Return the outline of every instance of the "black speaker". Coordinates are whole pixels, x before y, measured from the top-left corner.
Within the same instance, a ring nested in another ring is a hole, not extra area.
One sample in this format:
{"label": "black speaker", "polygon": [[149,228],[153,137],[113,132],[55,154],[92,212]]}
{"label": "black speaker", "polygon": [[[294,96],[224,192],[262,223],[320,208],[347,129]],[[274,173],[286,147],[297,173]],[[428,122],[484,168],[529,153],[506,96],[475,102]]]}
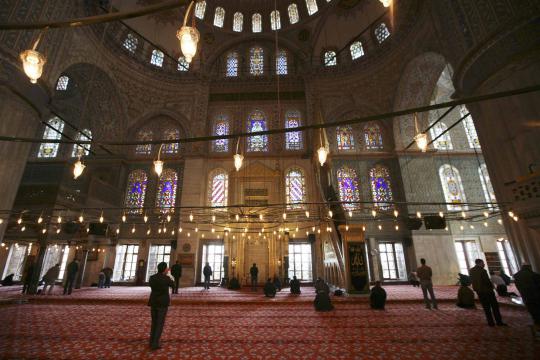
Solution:
{"label": "black speaker", "polygon": [[104,223],[90,223],[89,226],[89,234],[91,235],[102,236],[106,236],[108,228],[108,224]]}
{"label": "black speaker", "polygon": [[74,221],[69,221],[71,222],[64,223],[62,226],[62,231],[67,234],[74,234],[78,232],[80,228],[80,224],[79,223]]}
{"label": "black speaker", "polygon": [[173,249],[177,249],[177,240],[172,240],[171,243],[171,248]]}
{"label": "black speaker", "polygon": [[445,229],[446,227],[446,219],[436,215],[429,215],[431,216],[426,216],[424,217],[424,221],[426,229]]}
{"label": "black speaker", "polygon": [[421,228],[422,224],[422,220],[418,218],[408,218],[407,221],[407,228],[410,230],[417,230]]}
{"label": "black speaker", "polygon": [[312,233],[308,234],[308,242],[313,244],[314,242],[315,244],[316,238],[315,234],[310,234]]}

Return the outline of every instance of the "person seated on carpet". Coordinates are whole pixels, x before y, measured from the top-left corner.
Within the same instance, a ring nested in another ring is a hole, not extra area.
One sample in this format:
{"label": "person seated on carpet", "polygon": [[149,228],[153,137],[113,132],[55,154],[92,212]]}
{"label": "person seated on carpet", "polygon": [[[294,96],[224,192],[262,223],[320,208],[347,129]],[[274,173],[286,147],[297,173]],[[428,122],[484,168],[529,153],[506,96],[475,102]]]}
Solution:
{"label": "person seated on carpet", "polygon": [[111,284],[111,281],[113,273],[113,269],[109,267],[106,267],[102,269],[102,273],[103,272],[105,276],[104,287],[106,288],[110,288]]}
{"label": "person seated on carpet", "polygon": [[500,276],[500,272],[498,271],[494,271],[496,272],[491,272],[491,280],[494,285],[495,285],[497,294],[502,297],[518,297],[517,293],[512,292],[508,292],[507,285],[503,278]]}
{"label": "person seated on carpet", "polygon": [[293,278],[290,282],[290,292],[293,294],[301,294],[300,283],[300,282],[295,275]]}
{"label": "person seated on carpet", "polygon": [[271,297],[271,298],[275,297],[276,293],[276,288],[271,278],[268,278],[268,279],[265,285],[264,286],[264,293],[266,297]]}
{"label": "person seated on carpet", "polygon": [[10,286],[14,285],[14,280],[13,282],[14,274],[11,274],[7,276],[1,281],[1,285],[4,286]]}
{"label": "person seated on carpet", "polygon": [[314,306],[316,311],[330,311],[334,309],[334,307],[331,302],[330,296],[329,295],[330,291],[329,287],[322,278],[318,277],[315,284],[316,296],[314,300]]}
{"label": "person seated on carpet", "polygon": [[471,281],[469,276],[463,274],[459,274],[459,279],[460,287],[458,293],[457,306],[463,308],[470,309],[474,309],[475,307],[474,292],[470,288]]}
{"label": "person seated on carpet", "polygon": [[373,309],[384,310],[387,297],[387,294],[385,290],[381,287],[381,282],[376,280],[375,284],[370,291],[370,307]]}
{"label": "person seated on carpet", "polygon": [[274,285],[279,293],[280,290],[281,292],[282,286],[279,276],[278,278],[278,276],[274,276]]}

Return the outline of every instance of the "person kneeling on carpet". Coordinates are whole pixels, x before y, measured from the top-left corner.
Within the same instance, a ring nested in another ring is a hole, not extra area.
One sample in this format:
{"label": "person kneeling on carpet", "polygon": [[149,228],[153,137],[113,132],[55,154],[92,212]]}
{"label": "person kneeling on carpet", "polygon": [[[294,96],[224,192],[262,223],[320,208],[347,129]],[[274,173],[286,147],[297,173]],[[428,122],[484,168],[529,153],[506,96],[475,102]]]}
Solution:
{"label": "person kneeling on carpet", "polygon": [[300,282],[295,275],[293,278],[290,282],[290,292],[293,294],[301,294],[300,286]]}
{"label": "person kneeling on carpet", "polygon": [[281,291],[282,287],[282,285],[279,277],[278,276],[274,276],[274,285],[276,288],[276,289],[278,292]]}
{"label": "person kneeling on carpet", "polygon": [[475,302],[474,295],[473,291],[469,287],[471,283],[469,276],[463,274],[459,274],[459,279],[460,287],[458,291],[457,306],[462,308],[471,309],[475,309]]}
{"label": "person kneeling on carpet", "polygon": [[370,294],[370,307],[373,309],[384,310],[387,297],[386,291],[381,287],[381,283],[380,281],[376,281],[374,287],[371,289]]}
{"label": "person kneeling on carpet", "polygon": [[334,309],[334,307],[331,302],[330,295],[329,297],[330,290],[328,285],[319,277],[315,284],[316,296],[314,301],[315,311],[330,311]]}
{"label": "person kneeling on carpet", "polygon": [[275,297],[276,293],[276,288],[271,278],[268,278],[268,279],[265,285],[264,286],[264,293],[266,297],[271,297],[271,298]]}

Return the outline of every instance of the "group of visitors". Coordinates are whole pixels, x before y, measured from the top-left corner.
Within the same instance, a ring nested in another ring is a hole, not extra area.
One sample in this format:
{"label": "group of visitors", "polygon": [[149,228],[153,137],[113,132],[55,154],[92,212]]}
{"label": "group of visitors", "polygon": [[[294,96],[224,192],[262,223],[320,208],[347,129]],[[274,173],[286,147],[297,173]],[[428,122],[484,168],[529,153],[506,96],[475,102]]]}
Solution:
{"label": "group of visitors", "polygon": [[112,279],[113,271],[110,267],[104,267],[100,272],[98,278],[98,288],[110,288]]}

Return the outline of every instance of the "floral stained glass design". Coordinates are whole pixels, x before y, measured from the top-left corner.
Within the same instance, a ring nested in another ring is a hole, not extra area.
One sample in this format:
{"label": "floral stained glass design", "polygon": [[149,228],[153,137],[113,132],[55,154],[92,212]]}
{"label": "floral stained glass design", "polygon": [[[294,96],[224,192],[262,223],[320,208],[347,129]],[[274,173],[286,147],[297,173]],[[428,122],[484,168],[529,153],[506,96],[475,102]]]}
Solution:
{"label": "floral stained glass design", "polygon": [[233,31],[237,32],[241,32],[243,29],[243,14],[240,12],[236,12],[233,17]]}
{"label": "floral stained glass design", "polygon": [[331,51],[326,51],[324,55],[324,65],[327,66],[336,66],[337,64],[337,55],[335,51],[329,50]]}
{"label": "floral stained glass design", "polygon": [[306,5],[308,12],[309,15],[311,15],[315,14],[318,10],[318,6],[316,0],[306,0]]}
{"label": "floral stained glass design", "polygon": [[254,47],[250,49],[250,74],[255,76],[262,75],[264,72],[264,50],[260,47]]}
{"label": "floral stained glass design", "polygon": [[[287,132],[285,135],[285,146],[287,150],[301,150],[303,141],[302,136],[302,132],[298,131],[296,132]],[[296,128],[301,126],[301,116],[299,111],[293,110],[287,112],[285,116],[286,118],[286,123],[285,125],[287,129]]]}
{"label": "floral stained glass design", "polygon": [[[54,117],[47,122],[48,126],[46,126],[44,131],[43,138],[45,140],[60,140],[61,138],[65,123],[59,117]],[[59,143],[42,143],[39,148],[38,157],[41,158],[53,158],[57,156],[59,147]]]}
{"label": "floral stained glass design", "polygon": [[125,49],[132,53],[133,53],[136,51],[138,44],[138,40],[133,34],[129,33],[124,41],[123,46]]}
{"label": "floral stained glass design", "polygon": [[369,171],[370,178],[372,195],[375,206],[382,210],[387,210],[393,207],[393,196],[389,172],[387,168],[382,166],[377,166],[373,168]]}
{"label": "floral stained glass design", "polygon": [[440,167],[439,172],[441,183],[447,204],[448,210],[454,211],[458,211],[467,210],[467,205],[462,205],[459,203],[465,203],[466,199],[464,190],[459,172],[456,168],[450,165],[446,164]]}
{"label": "floral stained glass design", "polygon": [[135,170],[130,173],[128,180],[128,184],[126,189],[125,202],[125,207],[128,208],[128,213],[133,214],[141,214],[143,209],[147,186],[147,174],[142,170]]}
{"label": "floral stained glass design", "polygon": [[160,176],[156,198],[156,205],[160,210],[162,214],[172,213],[174,210],[176,200],[177,182],[178,179],[177,174],[174,170],[170,169],[165,169]]}
{"label": "floral stained glass design", "polygon": [[346,203],[341,204],[345,210],[354,210],[358,208],[358,205],[354,202],[358,202],[360,200],[360,196],[358,180],[357,175],[355,170],[347,166],[343,166],[337,172],[337,176],[339,190],[340,200],[341,201]]}
{"label": "floral stained glass design", "polygon": [[[166,143],[164,144],[162,149],[162,153],[167,154],[177,154],[179,150],[179,143],[177,142],[175,143]],[[166,129],[163,133],[163,139],[166,140],[176,140],[180,138],[179,130],[170,128]]]}
{"label": "floral stained glass design", "polygon": [[297,4],[293,3],[288,6],[289,23],[294,24],[298,22],[299,20],[299,16]]}
{"label": "floral stained glass design", "polygon": [[[141,144],[136,146],[135,153],[138,155],[150,155],[152,151],[152,144]],[[140,141],[152,141],[153,137],[153,132],[150,130],[140,130],[137,136],[137,140]]]}
{"label": "floral stained glass design", "polygon": [[354,60],[358,59],[359,58],[364,55],[364,52],[362,44],[360,41],[355,41],[350,47],[351,58]]}
{"label": "floral stained glass design", "polygon": [[[78,144],[74,144],[71,156],[74,157],[80,157],[89,155],[89,153],[91,145],[89,144],[80,145]],[[88,129],[84,129],[76,135],[76,141],[87,141],[91,140],[91,131]]]}
{"label": "floral stained glass design", "polygon": [[228,192],[228,174],[223,170],[219,169],[212,172],[210,176],[209,197],[211,207],[222,207],[227,206],[228,198],[227,194]]}
{"label": "floral stained glass design", "polygon": [[355,143],[353,134],[352,127],[348,125],[344,125],[346,126],[341,126],[337,128],[337,140],[338,150],[354,150],[355,146]]}
{"label": "floral stained glass design", "polygon": [[62,76],[60,76],[57,82],[56,89],[56,90],[63,91],[67,90],[67,89],[69,82],[69,77],[64,75]]}
{"label": "floral stained glass design", "polygon": [[[259,132],[267,130],[266,117],[264,113],[259,110],[255,110],[250,116],[248,122],[248,132]],[[268,151],[268,135],[257,135],[255,136],[250,136],[248,139],[248,151],[253,152],[259,152]]]}
{"label": "floral stained glass design", "polygon": [[200,19],[203,19],[205,14],[206,6],[206,1],[202,0],[204,1],[198,1],[195,6],[195,16]]}
{"label": "floral stained glass design", "polygon": [[164,55],[162,51],[156,49],[152,51],[152,53],[150,61],[151,64],[156,66],[158,67],[163,67]]}
{"label": "floral stained glass design", "polygon": [[270,15],[271,21],[271,30],[279,30],[281,27],[280,12],[277,10],[273,10]]}
{"label": "floral stained glass design", "polygon": [[225,15],[225,11],[224,8],[220,7],[216,7],[215,11],[214,24],[216,26],[221,28],[222,27],[223,27]]}
{"label": "floral stained glass design", "polygon": [[305,177],[303,171],[299,168],[292,168],[287,172],[285,181],[286,183],[286,197],[287,209],[296,209],[303,208],[303,204],[301,204],[305,202]]}
{"label": "floral stained glass design", "polygon": [[383,150],[383,143],[381,131],[379,126],[375,124],[376,125],[366,126],[364,128],[364,137],[365,145],[366,149],[371,150]]}
{"label": "floral stained glass design", "polygon": [[[216,121],[214,134],[217,136],[224,135],[229,135],[229,118],[225,115],[219,115]],[[219,139],[213,141],[213,151],[218,152],[229,152],[229,139]]]}
{"label": "floral stained glass design", "polygon": [[257,13],[256,13],[252,15],[252,31],[253,33],[257,33],[262,31],[262,19],[261,14]]}

